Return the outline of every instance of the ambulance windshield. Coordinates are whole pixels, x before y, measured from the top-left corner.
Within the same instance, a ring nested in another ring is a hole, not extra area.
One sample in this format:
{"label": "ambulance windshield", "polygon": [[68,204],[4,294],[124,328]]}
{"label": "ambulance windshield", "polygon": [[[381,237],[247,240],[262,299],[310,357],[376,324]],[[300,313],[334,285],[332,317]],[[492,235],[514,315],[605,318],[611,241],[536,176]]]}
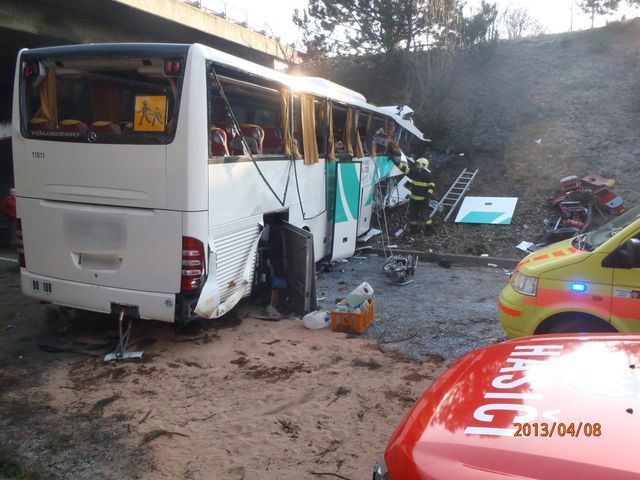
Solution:
{"label": "ambulance windshield", "polygon": [[636,206],[613,220],[594,231],[588,233],[583,236],[576,237],[577,247],[584,250],[590,251],[594,250],[625,228],[640,218],[640,206]]}

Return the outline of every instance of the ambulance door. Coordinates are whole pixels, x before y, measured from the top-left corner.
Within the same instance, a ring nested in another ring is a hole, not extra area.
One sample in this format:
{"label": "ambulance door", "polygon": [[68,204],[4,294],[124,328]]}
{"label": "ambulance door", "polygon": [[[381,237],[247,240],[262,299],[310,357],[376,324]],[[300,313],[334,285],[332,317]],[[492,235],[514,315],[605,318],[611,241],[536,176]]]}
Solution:
{"label": "ambulance door", "polygon": [[621,245],[614,253],[617,262],[613,277],[611,322],[618,330],[623,331],[635,332],[640,331],[640,234]]}

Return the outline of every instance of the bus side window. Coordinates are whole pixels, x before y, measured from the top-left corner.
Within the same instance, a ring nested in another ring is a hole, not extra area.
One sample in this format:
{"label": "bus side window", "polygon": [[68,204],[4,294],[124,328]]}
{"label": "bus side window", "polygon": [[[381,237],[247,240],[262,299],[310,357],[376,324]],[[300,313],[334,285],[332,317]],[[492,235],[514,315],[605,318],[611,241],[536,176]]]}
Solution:
{"label": "bus side window", "polygon": [[325,150],[326,146],[327,126],[327,116],[328,108],[326,100],[315,100],[314,103],[315,111],[316,133],[316,137],[319,156],[324,157],[326,153]]}
{"label": "bus side window", "polygon": [[252,78],[243,78],[232,77],[226,72],[216,70],[227,101],[223,99],[220,93],[220,87],[211,75],[209,83],[209,111],[210,155],[214,157],[238,157],[250,154],[254,156],[273,155],[284,155],[284,145],[281,125],[282,119],[281,91],[276,85],[262,85],[252,82],[263,80]]}
{"label": "bus side window", "polygon": [[335,153],[338,155],[345,153],[345,146],[344,135],[346,119],[346,109],[342,107],[333,104],[333,131],[335,146]]}
{"label": "bus side window", "polygon": [[360,113],[357,129],[361,139],[362,143],[363,150],[366,155],[370,154],[372,139],[372,119],[373,117],[371,113],[364,111]]}
{"label": "bus side window", "polygon": [[372,122],[372,137],[371,141],[374,152],[375,153],[380,155],[386,153],[388,145],[390,141],[390,137],[387,130],[388,128],[388,120],[383,117],[374,116]]}

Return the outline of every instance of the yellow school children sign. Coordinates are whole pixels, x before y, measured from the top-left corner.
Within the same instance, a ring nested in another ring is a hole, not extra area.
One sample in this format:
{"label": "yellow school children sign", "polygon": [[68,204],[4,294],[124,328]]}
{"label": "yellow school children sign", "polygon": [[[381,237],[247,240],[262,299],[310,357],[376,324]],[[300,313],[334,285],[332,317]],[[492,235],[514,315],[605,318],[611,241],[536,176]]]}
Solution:
{"label": "yellow school children sign", "polygon": [[161,132],[165,131],[167,106],[167,100],[166,96],[136,96],[135,99],[134,131]]}

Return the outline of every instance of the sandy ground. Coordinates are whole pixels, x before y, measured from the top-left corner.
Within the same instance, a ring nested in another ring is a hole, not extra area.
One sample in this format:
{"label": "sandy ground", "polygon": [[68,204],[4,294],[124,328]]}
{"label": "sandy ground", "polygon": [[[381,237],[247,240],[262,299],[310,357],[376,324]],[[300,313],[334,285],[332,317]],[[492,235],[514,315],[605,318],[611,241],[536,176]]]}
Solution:
{"label": "sandy ground", "polygon": [[[368,479],[373,465],[382,454],[389,437],[414,401],[445,368],[445,362],[433,358],[413,363],[381,352],[375,342],[328,330],[310,331],[297,320],[266,321],[255,318],[255,308],[248,304],[224,320],[196,323],[180,331],[161,323],[145,322],[136,326],[132,348],[145,350],[142,362],[104,363],[101,359],[65,353],[42,353],[36,344],[77,345],[81,343],[102,343],[114,334],[113,322],[95,315],[77,317],[44,312],[45,307],[17,297],[23,309],[30,309],[31,334],[14,337],[23,326],[3,315],[2,328],[14,335],[13,342],[2,350],[2,370],[0,376],[0,444],[10,448],[25,470],[40,475],[32,478],[103,478],[280,479],[336,478],[319,474],[336,473],[350,479]],[[18,273],[6,269],[4,281],[15,281]]]}
{"label": "sandy ground", "polygon": [[100,402],[110,401],[102,408],[104,417],[125,417],[130,443],[140,445],[159,432],[173,432],[148,442],[155,467],[141,478],[298,479],[315,477],[311,472],[335,472],[351,478],[366,478],[392,432],[409,406],[431,382],[438,370],[433,363],[405,364],[383,354],[368,342],[328,331],[310,331],[295,319],[271,323],[247,315],[239,325],[231,326],[220,323],[183,338],[165,327],[144,334],[145,354],[149,360],[142,363],[104,364],[100,359],[64,365],[51,371],[43,388],[51,393],[51,404],[54,409],[72,408],[81,411],[95,410]]}
{"label": "sandy ground", "polygon": [[[395,428],[417,398],[449,365],[467,351],[501,340],[502,335],[496,316],[495,299],[506,278],[502,269],[453,267],[448,269],[421,263],[413,284],[403,287],[389,285],[381,271],[384,258],[372,256],[335,265],[319,274],[318,289],[326,309],[365,279],[375,287],[376,321],[363,336],[306,329],[300,320],[267,321],[258,317],[263,313],[248,300],[222,320],[194,322],[180,329],[158,322],[136,322],[130,349],[145,350],[142,361],[104,363],[102,354],[112,348],[116,334],[114,319],[96,314],[75,312],[44,305],[20,295],[17,265],[0,262],[0,393],[0,476],[13,461],[24,473],[16,478],[271,479],[342,478],[319,474],[337,474],[348,479],[368,479]],[[93,356],[67,352],[44,353],[40,345],[79,349]]]}

